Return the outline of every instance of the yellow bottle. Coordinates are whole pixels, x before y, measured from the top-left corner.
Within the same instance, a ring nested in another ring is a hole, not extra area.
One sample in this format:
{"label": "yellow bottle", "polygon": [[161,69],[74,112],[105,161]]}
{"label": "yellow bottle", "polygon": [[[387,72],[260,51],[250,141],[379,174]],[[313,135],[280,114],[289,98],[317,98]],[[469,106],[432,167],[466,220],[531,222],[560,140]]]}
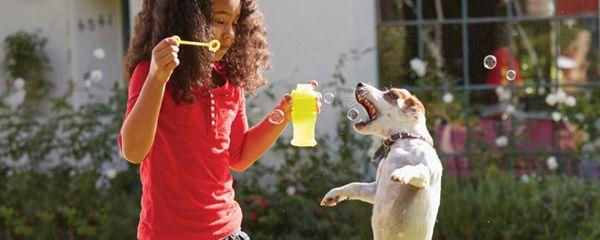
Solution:
{"label": "yellow bottle", "polygon": [[314,147],[317,143],[315,139],[315,129],[317,117],[316,107],[317,101],[317,93],[313,88],[311,84],[298,84],[296,89],[292,91],[292,113],[293,137],[291,144],[298,147]]}

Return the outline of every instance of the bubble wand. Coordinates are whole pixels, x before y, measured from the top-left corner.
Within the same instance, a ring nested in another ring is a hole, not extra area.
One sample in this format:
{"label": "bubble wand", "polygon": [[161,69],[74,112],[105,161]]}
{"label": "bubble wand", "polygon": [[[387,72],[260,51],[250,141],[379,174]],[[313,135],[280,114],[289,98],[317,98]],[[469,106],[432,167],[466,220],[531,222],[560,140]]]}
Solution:
{"label": "bubble wand", "polygon": [[172,37],[175,38],[179,44],[184,45],[199,46],[203,47],[207,47],[209,51],[213,52],[217,52],[220,48],[220,42],[217,40],[213,40],[207,43],[199,42],[188,41],[180,40],[182,39],[178,36],[176,35]]}

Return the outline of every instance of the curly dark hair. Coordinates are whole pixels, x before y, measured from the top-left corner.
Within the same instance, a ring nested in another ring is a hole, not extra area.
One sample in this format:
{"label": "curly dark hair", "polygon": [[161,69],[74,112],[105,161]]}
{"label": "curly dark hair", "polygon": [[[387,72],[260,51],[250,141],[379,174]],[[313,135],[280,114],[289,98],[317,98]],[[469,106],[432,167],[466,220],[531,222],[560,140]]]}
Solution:
{"label": "curly dark hair", "polygon": [[[210,0],[144,0],[141,12],[137,17],[133,36],[124,63],[124,78],[128,82],[136,66],[143,60],[150,60],[153,48],[163,39],[178,34],[182,39],[206,42],[212,40],[212,34],[210,28],[212,13]],[[236,34],[235,41],[221,61],[230,78],[230,83],[253,94],[255,89],[266,84],[266,80],[262,73],[270,68],[270,54],[267,48],[266,28],[263,23],[263,15],[257,8],[255,0],[241,0],[241,11],[235,30]],[[169,82],[173,88],[173,99],[177,102],[183,101],[191,103],[195,101],[192,91],[193,87],[202,86],[215,87],[213,76],[218,77],[211,68],[212,54],[204,48],[188,46],[180,46],[181,51],[179,53],[180,64],[174,71]]]}

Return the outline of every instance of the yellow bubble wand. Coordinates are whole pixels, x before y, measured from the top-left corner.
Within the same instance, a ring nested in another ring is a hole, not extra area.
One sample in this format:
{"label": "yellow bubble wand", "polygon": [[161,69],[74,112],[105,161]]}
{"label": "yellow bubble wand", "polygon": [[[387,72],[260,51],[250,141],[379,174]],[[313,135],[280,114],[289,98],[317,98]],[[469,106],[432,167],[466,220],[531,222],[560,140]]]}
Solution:
{"label": "yellow bubble wand", "polygon": [[220,42],[217,40],[213,40],[207,43],[201,42],[187,41],[181,40],[181,38],[179,36],[175,35],[172,37],[175,38],[177,40],[180,45],[187,45],[196,46],[207,47],[209,51],[213,52],[217,52],[220,48]]}

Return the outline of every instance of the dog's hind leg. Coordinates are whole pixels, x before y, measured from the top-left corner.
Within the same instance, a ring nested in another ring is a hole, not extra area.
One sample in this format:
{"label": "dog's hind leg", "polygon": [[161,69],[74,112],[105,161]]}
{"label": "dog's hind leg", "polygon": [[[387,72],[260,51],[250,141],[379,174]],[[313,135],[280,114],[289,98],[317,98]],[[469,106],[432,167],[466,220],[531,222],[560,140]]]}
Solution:
{"label": "dog's hind leg", "polygon": [[335,188],[330,190],[325,196],[321,202],[321,206],[335,206],[339,202],[346,200],[358,200],[373,204],[375,194],[377,187],[376,182],[364,183],[354,182],[341,187]]}
{"label": "dog's hind leg", "polygon": [[429,169],[426,165],[422,164],[416,165],[407,165],[402,167],[395,170],[391,174],[391,180],[398,183],[405,184],[409,184],[415,187],[420,188],[426,188],[430,185],[430,181],[431,173]]}

